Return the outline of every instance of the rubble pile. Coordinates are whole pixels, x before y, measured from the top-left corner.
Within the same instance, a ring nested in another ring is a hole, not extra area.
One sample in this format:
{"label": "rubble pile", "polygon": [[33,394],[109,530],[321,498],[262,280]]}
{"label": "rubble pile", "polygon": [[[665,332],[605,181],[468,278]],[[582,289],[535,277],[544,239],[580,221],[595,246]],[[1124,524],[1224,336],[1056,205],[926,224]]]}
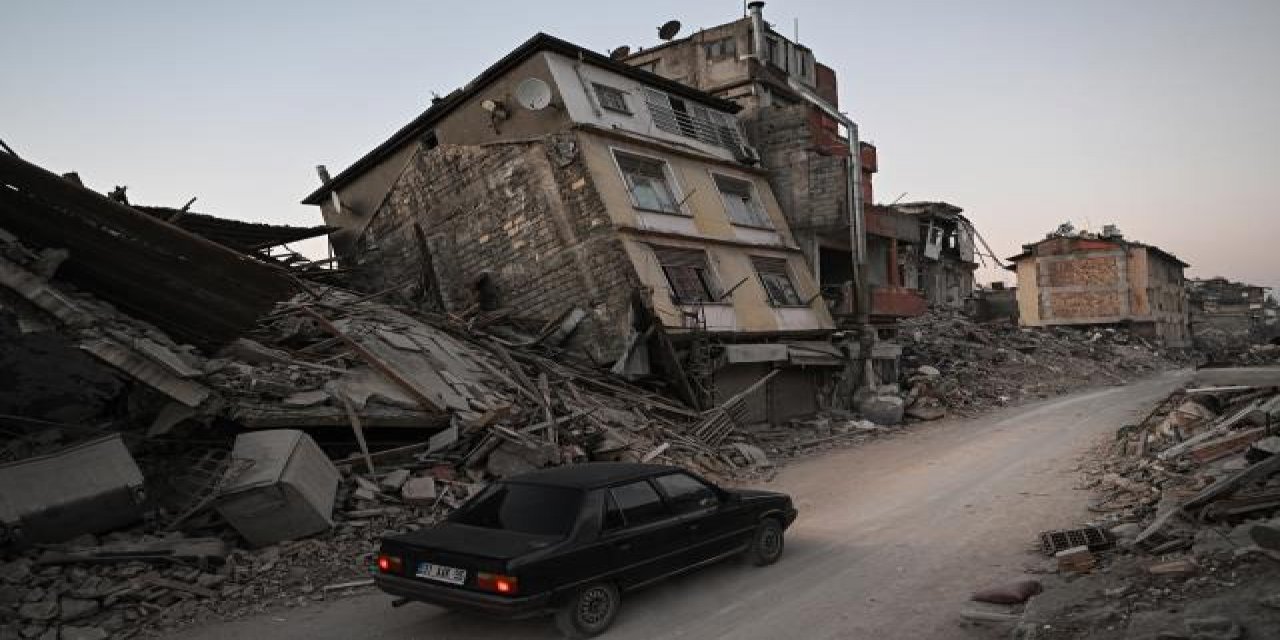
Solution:
{"label": "rubble pile", "polygon": [[[379,537],[432,525],[492,480],[547,466],[594,460],[664,462],[719,478],[765,472],[772,463],[734,420],[733,400],[702,414],[568,357],[558,347],[564,332],[523,328],[482,314],[469,317],[418,315],[342,289],[302,282],[305,292],[278,304],[247,333],[214,352],[192,346],[53,276],[56,271],[8,237],[9,269],[29,284],[4,298],[23,331],[50,333],[128,380],[128,400],[108,404],[111,412],[77,424],[6,418],[0,479],[6,499],[0,500],[0,637],[127,637],[214,616],[224,618],[319,600],[367,585]],[[30,489],[32,500],[9,501],[7,497]],[[91,478],[95,500],[81,501],[86,485]],[[92,474],[82,467],[87,456],[95,460]],[[282,500],[264,511],[260,499]]]}
{"label": "rubble pile", "polygon": [[1193,387],[1177,391],[1160,402],[1138,424],[1123,427],[1101,457],[1085,469],[1094,498],[1088,508],[1099,517],[1081,529],[1042,533],[1042,545],[1054,564],[1060,580],[1045,587],[1048,595],[1034,600],[1021,615],[1023,638],[1099,638],[1158,637],[1204,637],[1188,630],[1201,623],[1205,610],[1224,617],[1219,626],[1237,630],[1236,638],[1280,627],[1280,508],[1280,375],[1273,372],[1262,382]]}
{"label": "rubble pile", "polygon": [[1180,359],[1180,355],[1157,347],[1143,339],[1118,328],[1076,329],[1063,327],[1023,328],[1007,321],[976,322],[957,312],[936,308],[919,317],[902,320],[899,325],[899,341],[903,346],[902,363],[909,416],[927,408],[922,418],[940,417],[938,406],[965,413],[1018,402],[1022,400],[1049,397],[1099,383],[1121,383],[1143,375],[1173,367]]}

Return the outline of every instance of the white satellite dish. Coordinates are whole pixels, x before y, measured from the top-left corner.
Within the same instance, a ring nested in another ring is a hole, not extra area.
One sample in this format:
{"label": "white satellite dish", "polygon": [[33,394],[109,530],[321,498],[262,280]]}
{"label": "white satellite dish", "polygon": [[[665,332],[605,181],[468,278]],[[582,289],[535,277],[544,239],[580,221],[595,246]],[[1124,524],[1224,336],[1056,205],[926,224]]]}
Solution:
{"label": "white satellite dish", "polygon": [[551,88],[546,82],[540,79],[531,77],[520,82],[516,87],[515,96],[517,103],[528,110],[537,111],[543,109],[550,105],[552,98]]}

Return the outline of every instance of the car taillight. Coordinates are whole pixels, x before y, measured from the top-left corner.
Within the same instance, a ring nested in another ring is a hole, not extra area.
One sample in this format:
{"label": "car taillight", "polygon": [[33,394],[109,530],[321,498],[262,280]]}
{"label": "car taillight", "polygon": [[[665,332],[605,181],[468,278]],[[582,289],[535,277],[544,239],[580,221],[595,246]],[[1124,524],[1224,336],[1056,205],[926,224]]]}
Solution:
{"label": "car taillight", "polygon": [[398,573],[402,572],[403,564],[401,558],[385,554],[380,554],[377,558],[377,567],[381,573]]}
{"label": "car taillight", "polygon": [[504,595],[512,595],[516,593],[518,585],[518,581],[515,577],[491,573],[479,572],[476,577],[476,586],[480,589],[490,591]]}

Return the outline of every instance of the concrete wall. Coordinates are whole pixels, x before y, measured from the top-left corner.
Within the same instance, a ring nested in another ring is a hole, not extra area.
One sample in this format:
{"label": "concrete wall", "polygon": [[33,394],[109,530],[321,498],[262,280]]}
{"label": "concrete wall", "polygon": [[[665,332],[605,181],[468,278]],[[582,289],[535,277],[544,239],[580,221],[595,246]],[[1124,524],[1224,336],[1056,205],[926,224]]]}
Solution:
{"label": "concrete wall", "polygon": [[[682,327],[682,309],[672,302],[668,285],[650,245],[706,250],[710,267],[723,291],[745,280],[724,303],[706,305],[709,328],[730,331],[804,331],[830,329],[834,326],[820,298],[801,308],[772,307],[751,263],[752,256],[786,259],[790,276],[801,298],[808,300],[819,292],[802,254],[798,250],[766,180],[757,172],[730,164],[713,163],[637,141],[583,131],[579,137],[586,163],[595,179],[595,185],[612,221],[624,235],[627,253],[633,261],[641,282],[652,290],[654,308],[667,327]],[[684,201],[681,215],[640,211],[634,207],[614,158],[615,150],[665,161],[675,184],[676,197]],[[713,178],[716,173],[751,182],[775,229],[767,229],[733,224]]]}

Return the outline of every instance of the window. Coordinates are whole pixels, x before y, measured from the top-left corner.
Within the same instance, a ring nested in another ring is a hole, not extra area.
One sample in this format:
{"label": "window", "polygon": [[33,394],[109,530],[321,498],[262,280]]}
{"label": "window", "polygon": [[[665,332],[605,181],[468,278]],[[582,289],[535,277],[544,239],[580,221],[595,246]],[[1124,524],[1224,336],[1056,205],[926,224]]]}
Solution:
{"label": "window", "polygon": [[709,268],[705,252],[698,250],[689,250],[654,246],[653,250],[668,282],[674,301],[678,304],[719,301],[719,288]]}
{"label": "window", "polygon": [[660,496],[646,479],[612,488],[610,494],[621,514],[625,526],[634,527],[659,520],[669,515]]}
{"label": "window", "polygon": [[756,195],[752,184],[748,181],[721,175],[715,174],[714,179],[724,201],[728,215],[734,224],[773,228],[769,218]]}
{"label": "window", "polygon": [[660,160],[615,151],[615,157],[623,176],[635,207],[641,209],[676,214],[681,212],[667,172],[666,163]]}
{"label": "window", "polygon": [[613,87],[593,82],[593,86],[601,107],[608,110],[630,115],[632,113],[627,105],[626,98],[626,92]]}
{"label": "window", "polygon": [[726,37],[705,43],[704,48],[705,54],[708,59],[715,59],[736,56],[736,40],[732,37]]}
{"label": "window", "polygon": [[650,73],[657,73],[657,69],[659,62],[657,59],[652,61],[635,65],[637,68],[641,69]]}
{"label": "window", "polygon": [[581,501],[581,492],[575,489],[530,485],[502,483],[491,485],[477,497],[452,514],[450,522],[489,529],[497,529],[537,535],[566,535],[576,519]]}
{"label": "window", "polygon": [[623,528],[625,523],[622,512],[613,496],[612,492],[605,490],[605,499],[603,527],[604,530],[611,530]]}
{"label": "window", "polygon": [[704,510],[719,503],[719,499],[716,493],[704,483],[686,474],[679,473],[659,477],[654,480],[665,494],[672,511],[677,515]]}
{"label": "window", "polygon": [[775,306],[802,306],[806,304],[801,299],[789,275],[785,259],[762,257],[752,257],[752,262],[761,282],[767,293],[770,303]]}
{"label": "window", "polygon": [[732,150],[736,150],[742,146],[742,139],[734,116],[705,107],[651,88],[645,87],[644,94],[647,107],[656,127],[661,130]]}

